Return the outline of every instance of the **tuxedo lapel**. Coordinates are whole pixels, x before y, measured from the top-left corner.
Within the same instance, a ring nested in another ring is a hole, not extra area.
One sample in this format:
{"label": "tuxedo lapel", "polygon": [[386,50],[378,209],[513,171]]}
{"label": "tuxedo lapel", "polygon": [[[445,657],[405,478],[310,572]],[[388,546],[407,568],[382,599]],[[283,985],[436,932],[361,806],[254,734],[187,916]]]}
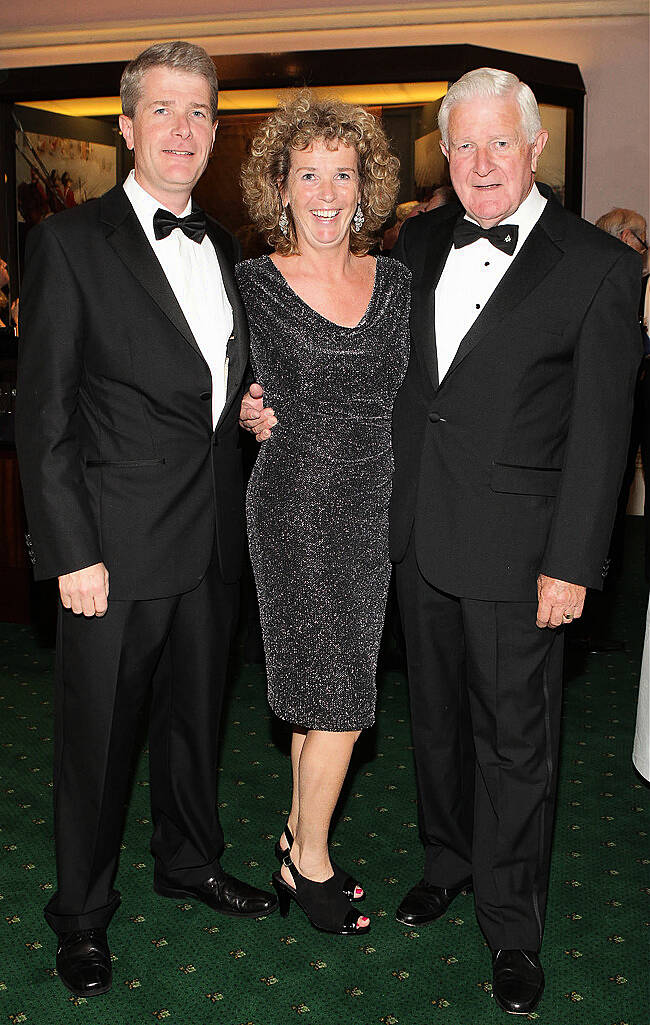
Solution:
{"label": "tuxedo lapel", "polygon": [[202,354],[173,291],[126,194],[121,186],[117,186],[100,199],[100,217],[106,231],[106,238],[108,243],[131,272],[136,280],[149,294],[190,346],[203,358]]}
{"label": "tuxedo lapel", "polygon": [[429,236],[430,241],[425,254],[422,276],[418,284],[419,296],[416,316],[419,322],[413,333],[413,338],[420,363],[425,368],[434,390],[439,387],[437,353],[435,330],[435,291],[451,248],[451,239],[454,219],[450,219],[440,226],[440,230]]}
{"label": "tuxedo lapel", "polygon": [[493,330],[509,317],[517,307],[540,283],[562,257],[562,250],[554,240],[561,238],[562,232],[557,230],[560,225],[563,212],[555,200],[549,199],[545,210],[524,244],[477,319],[462,340],[446,375],[443,384],[470,352]]}
{"label": "tuxedo lapel", "polygon": [[221,272],[225,290],[233,311],[233,332],[228,342],[227,352],[228,358],[228,372],[226,400],[217,427],[221,424],[230,407],[235,396],[239,391],[248,361],[248,332],[246,315],[236,282],[232,264],[226,255],[219,237],[221,230],[208,218],[207,225],[207,233],[215,249]]}

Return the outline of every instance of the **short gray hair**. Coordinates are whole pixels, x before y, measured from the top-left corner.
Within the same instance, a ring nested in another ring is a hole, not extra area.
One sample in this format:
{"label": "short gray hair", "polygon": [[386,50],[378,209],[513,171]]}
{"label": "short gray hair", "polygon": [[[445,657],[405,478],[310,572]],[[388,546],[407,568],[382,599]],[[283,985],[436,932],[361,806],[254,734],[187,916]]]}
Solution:
{"label": "short gray hair", "polygon": [[620,239],[624,231],[627,229],[634,231],[636,227],[645,230],[646,228],[646,222],[644,217],[639,213],[633,210],[625,208],[614,208],[602,216],[595,222],[595,226],[615,237]]}
{"label": "short gray hair", "polygon": [[207,80],[210,91],[210,110],[212,124],[217,120],[218,96],[218,81],[215,66],[206,50],[199,46],[185,41],[175,41],[153,44],[138,55],[125,67],[121,77],[120,94],[123,114],[132,119],[141,95],[143,77],[148,71],[158,66],[200,75]]}
{"label": "short gray hair", "polygon": [[449,142],[448,128],[450,112],[456,104],[478,97],[513,95],[520,109],[522,125],[527,142],[533,143],[542,128],[538,105],[533,93],[529,86],[519,80],[515,75],[505,71],[491,68],[480,68],[468,72],[451,85],[440,106],[438,117],[438,124],[444,145],[448,148]]}

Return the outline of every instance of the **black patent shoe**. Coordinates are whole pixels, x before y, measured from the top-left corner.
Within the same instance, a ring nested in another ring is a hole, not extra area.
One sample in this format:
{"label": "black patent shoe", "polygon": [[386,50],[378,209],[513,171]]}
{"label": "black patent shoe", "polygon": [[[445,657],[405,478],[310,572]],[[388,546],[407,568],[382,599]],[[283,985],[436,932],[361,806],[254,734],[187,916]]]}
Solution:
{"label": "black patent shoe", "polygon": [[255,918],[269,915],[277,909],[278,902],[274,894],[254,887],[225,873],[218,878],[211,877],[195,886],[178,887],[158,875],[154,881],[154,891],[160,895],[171,898],[180,899],[198,900],[218,913],[240,918]]}
{"label": "black patent shoe", "polygon": [[364,935],[370,931],[370,923],[364,926],[357,925],[359,916],[351,901],[342,893],[338,880],[335,874],[323,882],[317,882],[301,875],[296,868],[287,850],[283,857],[283,863],[291,875],[294,885],[287,883],[279,870],[273,874],[272,881],[278,897],[281,917],[287,917],[293,900],[302,909],[312,926],[320,931],[340,935]]}
{"label": "black patent shoe", "polygon": [[64,985],[74,994],[81,997],[90,997],[103,994],[110,990],[112,983],[112,967],[105,928],[72,931],[59,934],[56,961],[57,972]]}
{"label": "black patent shoe", "polygon": [[527,1014],[533,1011],[538,1005],[544,990],[544,974],[537,952],[519,949],[501,949],[492,952],[493,966],[493,976],[492,993],[499,1007],[511,1014]]}
{"label": "black patent shoe", "polygon": [[409,890],[396,911],[396,918],[398,922],[410,926],[418,926],[427,924],[441,917],[447,910],[453,899],[461,892],[470,893],[472,888],[471,879],[467,879],[456,886],[451,888],[436,886],[423,879]]}
{"label": "black patent shoe", "polygon": [[[356,902],[362,901],[365,897],[365,892],[359,883],[349,874],[335,863],[331,861],[332,867],[334,871],[334,875],[337,879],[344,895],[350,900]],[[276,842],[274,851],[276,859],[282,863],[285,855],[292,848],[294,841],[293,835],[287,822],[283,831],[284,836],[287,841],[287,848],[282,849],[280,841]]]}

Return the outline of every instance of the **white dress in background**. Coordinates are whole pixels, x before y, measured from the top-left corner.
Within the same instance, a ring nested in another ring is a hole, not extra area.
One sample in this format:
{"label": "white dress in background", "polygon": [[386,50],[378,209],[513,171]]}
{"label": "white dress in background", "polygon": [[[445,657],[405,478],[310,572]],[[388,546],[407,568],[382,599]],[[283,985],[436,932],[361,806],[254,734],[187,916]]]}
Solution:
{"label": "white dress in background", "polygon": [[650,602],[646,619],[646,629],[641,668],[636,723],[635,739],[632,758],[636,769],[650,782]]}

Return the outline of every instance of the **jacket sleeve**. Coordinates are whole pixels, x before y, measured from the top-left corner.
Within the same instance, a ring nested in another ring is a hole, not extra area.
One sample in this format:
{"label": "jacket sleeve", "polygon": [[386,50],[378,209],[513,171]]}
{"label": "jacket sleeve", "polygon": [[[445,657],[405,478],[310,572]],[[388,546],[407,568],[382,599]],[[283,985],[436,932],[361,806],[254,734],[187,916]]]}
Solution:
{"label": "jacket sleeve", "polygon": [[20,336],[16,406],[16,443],[29,532],[28,546],[36,580],[57,576],[97,563],[102,559],[96,519],[85,483],[78,436],[77,399],[83,376],[84,319],[81,289],[62,245],[48,221],[30,231],[28,239],[26,267],[21,293]]}
{"label": "jacket sleeve", "polygon": [[573,401],[559,493],[540,571],[549,576],[600,589],[607,571],[607,556],[628,449],[634,389],[642,352],[637,315],[640,284],[639,258],[630,250],[621,254],[598,287],[583,321],[575,349]]}

